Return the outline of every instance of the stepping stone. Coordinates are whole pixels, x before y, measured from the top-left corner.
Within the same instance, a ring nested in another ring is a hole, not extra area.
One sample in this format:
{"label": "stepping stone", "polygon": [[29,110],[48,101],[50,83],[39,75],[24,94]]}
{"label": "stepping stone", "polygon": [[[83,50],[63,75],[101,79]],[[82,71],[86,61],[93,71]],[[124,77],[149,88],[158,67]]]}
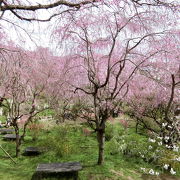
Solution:
{"label": "stepping stone", "polygon": [[38,155],[42,153],[42,151],[39,151],[41,150],[37,147],[27,147],[24,151],[23,155],[30,156],[34,156]]}
{"label": "stepping stone", "polygon": [[11,134],[15,132],[15,130],[13,129],[8,129],[2,128],[4,129],[0,129],[0,134]]}
{"label": "stepping stone", "polygon": [[16,135],[14,134],[7,134],[3,136],[3,139],[6,140],[14,140],[15,142],[16,138]]}
{"label": "stepping stone", "polygon": [[64,178],[68,179],[70,178],[76,180],[78,179],[78,171],[82,169],[82,167],[80,163],[78,162],[67,162],[63,163],[54,163],[38,164],[36,171],[32,178],[33,180],[38,179],[46,178],[48,177],[52,178],[53,177],[59,179]]}

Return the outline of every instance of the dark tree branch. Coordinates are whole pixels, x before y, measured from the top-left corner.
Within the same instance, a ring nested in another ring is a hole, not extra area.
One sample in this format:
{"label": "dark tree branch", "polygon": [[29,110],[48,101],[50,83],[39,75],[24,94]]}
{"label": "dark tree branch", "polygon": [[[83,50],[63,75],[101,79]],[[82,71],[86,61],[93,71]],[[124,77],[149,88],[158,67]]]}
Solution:
{"label": "dark tree branch", "polygon": [[1,11],[14,10],[21,10],[32,11],[36,11],[42,9],[49,9],[57,7],[62,5],[65,6],[70,7],[79,8],[84,5],[90,4],[98,1],[96,0],[83,1],[78,3],[72,3],[64,0],[60,0],[54,3],[46,4],[42,5],[44,4],[33,5],[27,6],[29,5],[18,5],[8,4],[8,3],[4,1],[0,2],[4,4],[5,5],[1,5]]}

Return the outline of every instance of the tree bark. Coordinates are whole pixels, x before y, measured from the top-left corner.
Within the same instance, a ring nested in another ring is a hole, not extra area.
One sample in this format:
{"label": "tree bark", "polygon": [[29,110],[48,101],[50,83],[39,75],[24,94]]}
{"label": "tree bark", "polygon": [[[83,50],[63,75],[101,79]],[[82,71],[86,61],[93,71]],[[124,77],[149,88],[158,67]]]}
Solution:
{"label": "tree bark", "polygon": [[98,160],[97,164],[100,165],[102,165],[104,161],[104,149],[105,137],[105,133],[104,129],[102,130],[103,129],[97,131],[98,148],[99,152],[98,153]]}
{"label": "tree bark", "polygon": [[19,130],[16,126],[15,128],[16,140],[16,155],[14,156],[18,157],[20,152],[20,148],[21,140],[19,134]]}
{"label": "tree bark", "polygon": [[16,157],[20,156],[19,155],[20,149],[20,140],[19,135],[16,134]]}

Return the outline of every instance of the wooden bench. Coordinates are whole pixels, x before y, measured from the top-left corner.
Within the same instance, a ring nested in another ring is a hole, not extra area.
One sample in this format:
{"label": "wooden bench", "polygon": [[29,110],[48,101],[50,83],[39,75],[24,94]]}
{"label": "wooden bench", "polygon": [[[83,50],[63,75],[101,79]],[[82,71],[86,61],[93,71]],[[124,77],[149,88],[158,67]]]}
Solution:
{"label": "wooden bench", "polygon": [[3,139],[6,140],[14,140],[15,142],[16,138],[16,135],[14,134],[7,134],[3,136]]}
{"label": "wooden bench", "polygon": [[4,128],[0,129],[0,134],[11,134],[15,132],[15,130],[13,129],[9,129]]}
{"label": "wooden bench", "polygon": [[37,147],[27,147],[24,151],[23,155],[28,156],[35,156],[40,154],[43,152]]}
{"label": "wooden bench", "polygon": [[33,175],[32,180],[38,180],[43,178],[47,178],[51,177],[59,179],[65,178],[66,179],[72,179],[77,180],[78,178],[78,171],[82,169],[82,167],[79,162],[66,162],[64,163],[54,163],[38,164],[36,171],[37,172]]}

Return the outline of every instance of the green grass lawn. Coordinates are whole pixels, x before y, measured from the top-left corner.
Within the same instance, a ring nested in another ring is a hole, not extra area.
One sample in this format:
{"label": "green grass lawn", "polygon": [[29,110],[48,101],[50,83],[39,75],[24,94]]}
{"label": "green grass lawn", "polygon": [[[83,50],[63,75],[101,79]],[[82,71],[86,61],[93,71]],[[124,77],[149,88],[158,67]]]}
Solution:
{"label": "green grass lawn", "polygon": [[15,142],[8,142],[4,141],[0,137],[0,143],[5,150],[13,157],[17,164],[15,164],[8,158],[6,156],[0,148],[0,180],[30,180],[39,162],[40,163],[61,162],[76,161],[80,162],[84,168],[79,172],[79,178],[82,180],[106,180],[110,179],[117,180],[137,180],[148,179],[142,177],[142,173],[140,170],[141,167],[145,167],[150,169],[155,167],[153,166],[155,165],[146,163],[140,159],[135,157],[131,157],[125,156],[121,153],[114,153],[113,149],[113,145],[111,141],[106,142],[105,153],[105,161],[104,165],[100,166],[96,165],[98,151],[97,150],[97,145],[95,132],[88,136],[84,136],[82,129],[84,127],[78,126],[66,125],[52,128],[48,130],[43,130],[35,131],[37,139],[36,141],[32,141],[33,132],[28,132],[24,142],[21,147],[21,153],[27,146],[37,146],[42,147],[47,151],[42,154],[38,156],[32,157],[23,156],[22,154],[17,158],[14,157],[15,153]]}

